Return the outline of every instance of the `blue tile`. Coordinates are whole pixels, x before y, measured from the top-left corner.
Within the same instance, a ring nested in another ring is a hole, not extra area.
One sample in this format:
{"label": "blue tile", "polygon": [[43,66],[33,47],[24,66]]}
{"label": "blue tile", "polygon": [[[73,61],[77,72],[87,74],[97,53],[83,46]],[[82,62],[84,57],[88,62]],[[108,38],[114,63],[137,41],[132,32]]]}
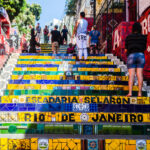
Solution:
{"label": "blue tile", "polygon": [[34,107],[28,107],[28,111],[39,111]]}

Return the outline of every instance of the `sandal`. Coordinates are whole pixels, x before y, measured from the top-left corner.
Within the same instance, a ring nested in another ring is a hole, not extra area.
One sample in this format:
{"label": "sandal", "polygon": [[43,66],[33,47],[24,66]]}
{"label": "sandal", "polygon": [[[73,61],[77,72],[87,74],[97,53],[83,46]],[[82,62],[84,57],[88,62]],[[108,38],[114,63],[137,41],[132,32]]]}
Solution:
{"label": "sandal", "polygon": [[128,95],[125,96],[127,97],[132,97],[132,94],[128,94]]}

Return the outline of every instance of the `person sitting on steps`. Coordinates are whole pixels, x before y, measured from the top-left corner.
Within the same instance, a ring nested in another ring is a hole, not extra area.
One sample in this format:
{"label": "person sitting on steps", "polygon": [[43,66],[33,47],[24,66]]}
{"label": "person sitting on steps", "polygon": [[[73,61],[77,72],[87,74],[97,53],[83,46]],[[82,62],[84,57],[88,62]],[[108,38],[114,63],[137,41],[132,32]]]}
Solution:
{"label": "person sitting on steps", "polygon": [[72,43],[70,43],[68,48],[67,49],[67,54],[74,54],[75,53],[75,49]]}

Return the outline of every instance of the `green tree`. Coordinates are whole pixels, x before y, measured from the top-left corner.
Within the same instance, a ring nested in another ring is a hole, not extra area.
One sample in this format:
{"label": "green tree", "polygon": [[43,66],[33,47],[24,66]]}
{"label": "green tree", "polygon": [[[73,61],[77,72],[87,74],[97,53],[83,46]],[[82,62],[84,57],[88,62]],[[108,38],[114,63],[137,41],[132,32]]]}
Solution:
{"label": "green tree", "polygon": [[28,7],[27,6],[23,13],[20,13],[16,18],[14,21],[15,26],[17,26],[20,33],[23,34],[21,33],[26,33],[27,35],[28,29],[28,25],[30,25],[34,26],[35,22],[35,17]]}
{"label": "green tree", "polygon": [[26,6],[26,0],[0,0],[0,7],[4,7],[6,10],[9,16],[11,23],[15,18],[16,17],[25,10]]}
{"label": "green tree", "polygon": [[21,34],[25,33],[27,34],[31,33],[29,32],[30,30],[28,26],[30,25],[34,26],[35,25],[35,21],[40,19],[41,10],[42,10],[40,5],[36,4],[31,4],[33,5],[26,4],[26,6],[23,12],[20,13],[14,20],[15,27],[16,25],[18,29]]}
{"label": "green tree", "polygon": [[42,11],[42,9],[40,5],[38,4],[33,4],[31,5],[30,6],[30,10],[33,14],[35,17],[37,22],[40,18],[40,15]]}
{"label": "green tree", "polygon": [[78,0],[67,0],[66,3],[66,15],[70,16],[74,16],[76,13],[76,5]]}
{"label": "green tree", "polygon": [[42,9],[40,5],[38,4],[33,4],[31,5],[26,2],[26,0],[0,0],[0,7],[4,7],[6,10],[9,16],[10,20],[12,23],[12,27],[17,26],[18,29],[21,34],[24,33],[28,33],[29,30],[28,27],[30,25],[34,26],[36,20],[38,21],[40,19],[40,15],[42,11]]}

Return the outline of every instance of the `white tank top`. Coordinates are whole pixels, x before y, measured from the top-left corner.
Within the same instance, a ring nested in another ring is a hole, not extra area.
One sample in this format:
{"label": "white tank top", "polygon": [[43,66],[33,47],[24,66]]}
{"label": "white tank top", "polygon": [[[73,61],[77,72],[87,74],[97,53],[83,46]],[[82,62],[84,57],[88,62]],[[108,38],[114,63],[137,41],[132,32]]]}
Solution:
{"label": "white tank top", "polygon": [[79,23],[78,26],[77,31],[77,35],[82,34],[86,34],[87,32],[88,24],[87,20],[83,19],[81,19],[77,22]]}

